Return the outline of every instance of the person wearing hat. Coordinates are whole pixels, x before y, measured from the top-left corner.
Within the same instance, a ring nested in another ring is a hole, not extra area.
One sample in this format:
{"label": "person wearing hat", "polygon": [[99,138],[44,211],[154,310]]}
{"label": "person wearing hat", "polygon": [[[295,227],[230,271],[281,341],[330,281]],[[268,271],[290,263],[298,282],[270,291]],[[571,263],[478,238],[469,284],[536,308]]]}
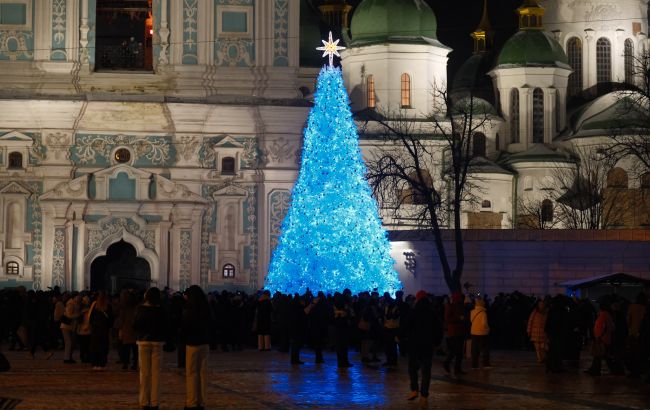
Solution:
{"label": "person wearing hat", "polygon": [[[426,404],[429,394],[429,387],[431,375],[431,369],[434,347],[438,345],[442,338],[442,329],[434,314],[426,291],[422,290],[416,293],[416,302],[414,308],[409,312],[405,326],[405,332],[408,336],[409,344],[409,360],[410,394],[407,400],[415,400],[419,395],[421,404]],[[419,373],[421,373],[421,382],[419,383]]]}
{"label": "person wearing hat", "polygon": [[485,306],[485,302],[481,297],[475,300],[475,306],[470,313],[471,329],[471,351],[472,369],[478,369],[479,365],[479,358],[482,358],[483,368],[490,368],[488,337],[490,330],[488,322],[487,310]]}

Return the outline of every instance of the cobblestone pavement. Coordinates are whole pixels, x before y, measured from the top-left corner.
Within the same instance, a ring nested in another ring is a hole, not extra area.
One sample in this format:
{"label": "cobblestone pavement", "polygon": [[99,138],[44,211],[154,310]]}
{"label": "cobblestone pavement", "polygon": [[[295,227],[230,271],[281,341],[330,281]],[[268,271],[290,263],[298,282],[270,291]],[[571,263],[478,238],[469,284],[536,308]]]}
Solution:
{"label": "cobblestone pavement", "polygon": [[[310,351],[301,356],[307,363],[301,366],[290,366],[288,354],[276,352],[259,352],[251,350],[242,352],[211,352],[209,362],[208,408],[251,409],[301,409],[305,408],[350,409],[382,408],[399,409],[418,409],[420,404],[405,400],[409,390],[406,361],[402,358],[397,369],[389,369],[376,365],[361,365],[356,354],[351,354],[356,366],[345,370],[336,369],[334,354],[326,354],[326,364],[315,365]],[[447,376],[441,366],[439,357],[434,360],[429,408],[474,410],[485,409],[605,409],[609,410],[650,408],[650,384],[620,376],[589,377],[574,369],[558,375],[547,375],[541,366],[534,364],[534,352],[500,352],[493,352],[494,369],[469,371],[460,380]],[[62,363],[63,352],[57,351],[49,361],[41,351],[33,361],[23,352],[5,352],[12,365],[12,371],[0,373],[0,398],[20,399],[17,409],[137,409],[138,372],[122,371],[113,353],[107,372],[95,372],[81,364],[67,365]],[[175,368],[175,353],[165,355],[165,367],[162,378],[162,409],[182,409],[185,395],[183,370]],[[582,370],[588,365],[586,357],[582,362]]]}

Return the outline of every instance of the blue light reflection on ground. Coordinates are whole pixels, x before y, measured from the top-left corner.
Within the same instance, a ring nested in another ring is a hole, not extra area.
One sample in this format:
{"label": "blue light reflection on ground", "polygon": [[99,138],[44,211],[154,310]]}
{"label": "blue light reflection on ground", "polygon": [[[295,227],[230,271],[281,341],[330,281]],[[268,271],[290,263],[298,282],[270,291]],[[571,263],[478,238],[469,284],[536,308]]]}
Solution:
{"label": "blue light reflection on ground", "polygon": [[375,407],[380,407],[386,404],[387,400],[385,392],[386,373],[380,371],[380,381],[375,378],[370,382],[366,376],[364,380],[361,364],[357,364],[353,367],[348,369],[338,369],[335,363],[329,363],[322,365],[313,365],[313,358],[304,356],[303,361],[311,360],[302,366],[294,366],[289,373],[274,373],[270,375],[270,386],[273,391],[287,398],[293,405],[309,407],[313,406],[339,408],[360,407],[368,408]]}

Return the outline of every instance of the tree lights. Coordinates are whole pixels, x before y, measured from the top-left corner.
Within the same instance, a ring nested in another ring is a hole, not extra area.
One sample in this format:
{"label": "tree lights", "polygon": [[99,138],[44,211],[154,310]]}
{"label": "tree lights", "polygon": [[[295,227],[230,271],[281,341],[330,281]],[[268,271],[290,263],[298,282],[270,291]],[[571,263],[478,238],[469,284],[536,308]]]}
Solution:
{"label": "tree lights", "polygon": [[266,289],[288,293],[310,291],[341,291],[346,288],[356,292],[373,290],[393,292],[401,287],[390,253],[390,245],[378,215],[378,207],[365,176],[366,169],[359,149],[357,132],[349,106],[349,99],[343,83],[341,70],[330,65],[323,68],[319,74],[314,106],[310,112],[305,132],[300,172],[292,193],[291,206],[283,222],[279,243],[273,254],[266,282]]}

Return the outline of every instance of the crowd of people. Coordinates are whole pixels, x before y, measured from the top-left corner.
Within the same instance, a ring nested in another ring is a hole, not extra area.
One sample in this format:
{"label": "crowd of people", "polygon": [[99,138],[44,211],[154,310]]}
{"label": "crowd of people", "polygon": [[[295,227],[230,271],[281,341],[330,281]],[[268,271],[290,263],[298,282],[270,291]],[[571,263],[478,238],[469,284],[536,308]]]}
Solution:
{"label": "crowd of people", "polygon": [[450,295],[435,296],[423,291],[404,297],[401,291],[394,295],[365,292],[354,295],[348,290],[327,295],[321,292],[289,295],[264,291],[251,295],[241,292],[206,292],[195,284],[182,292],[153,288],[145,292],[129,288],[114,296],[101,292],[62,292],[57,288],[47,291],[37,291],[20,288],[0,290],[0,340],[6,341],[9,350],[24,350],[32,357],[43,354],[48,360],[56,349],[63,349],[63,363],[74,366],[76,349],[78,361],[95,371],[106,370],[111,346],[118,350],[122,370],[140,371],[140,405],[148,410],[159,406],[159,379],[164,351],[176,351],[176,364],[186,371],[186,409],[204,409],[206,398],[207,357],[210,350],[234,351],[256,347],[261,352],[270,351],[272,346],[281,352],[286,352],[291,365],[302,365],[301,352],[306,345],[313,350],[315,363],[324,363],[324,349],[335,350],[338,368],[350,368],[349,349],[359,349],[361,363],[378,363],[384,358],[383,366],[397,366],[400,356],[409,367],[410,389],[409,400],[427,400],[433,358],[436,353],[444,357],[442,365],[447,373],[459,376],[465,374],[463,359],[469,357],[471,369],[491,368],[490,349],[534,349],[537,361],[545,364],[546,372],[562,372],[565,367],[578,364],[581,352],[589,348],[594,361],[586,374],[600,376],[602,360],[606,362],[610,373],[650,379],[650,319],[647,296],[643,292],[631,303],[617,296],[601,298],[595,306],[591,301],[559,295],[540,299],[517,292],[497,295],[493,300],[486,295],[456,292]]}

